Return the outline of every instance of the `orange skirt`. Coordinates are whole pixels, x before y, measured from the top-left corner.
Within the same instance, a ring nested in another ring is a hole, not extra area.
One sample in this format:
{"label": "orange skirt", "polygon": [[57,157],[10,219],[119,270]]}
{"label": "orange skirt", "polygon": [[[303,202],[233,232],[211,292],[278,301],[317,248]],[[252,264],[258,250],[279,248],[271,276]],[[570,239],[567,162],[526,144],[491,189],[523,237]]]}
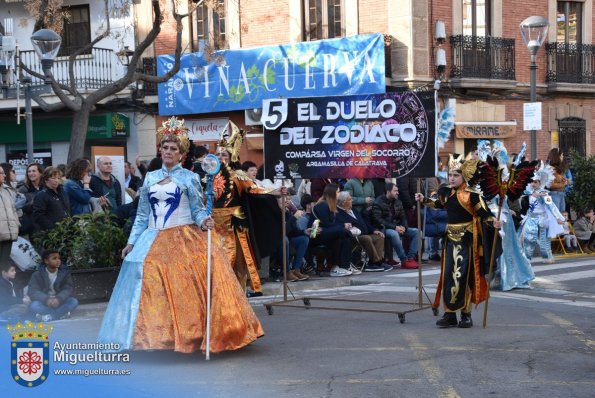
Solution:
{"label": "orange skirt", "polygon": [[[133,347],[138,350],[153,349],[173,350],[188,353],[198,350],[206,351],[205,331],[206,327],[207,260],[207,233],[202,231],[195,225],[185,225],[160,231],[154,241],[145,259],[139,308],[133,339]],[[264,335],[261,325],[241,288],[225,254],[221,240],[215,231],[212,231],[210,351],[215,352],[238,349],[247,345]]]}

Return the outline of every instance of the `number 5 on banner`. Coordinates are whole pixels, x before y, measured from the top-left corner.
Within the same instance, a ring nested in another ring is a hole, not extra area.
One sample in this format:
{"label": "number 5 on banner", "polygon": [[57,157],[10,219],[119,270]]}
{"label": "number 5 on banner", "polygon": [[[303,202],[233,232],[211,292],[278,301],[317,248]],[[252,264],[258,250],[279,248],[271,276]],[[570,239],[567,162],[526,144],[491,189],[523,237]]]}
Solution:
{"label": "number 5 on banner", "polygon": [[267,99],[263,100],[263,111],[262,115],[261,120],[265,129],[270,130],[275,130],[281,126],[287,119],[287,115],[288,107],[286,98],[282,98],[278,99]]}

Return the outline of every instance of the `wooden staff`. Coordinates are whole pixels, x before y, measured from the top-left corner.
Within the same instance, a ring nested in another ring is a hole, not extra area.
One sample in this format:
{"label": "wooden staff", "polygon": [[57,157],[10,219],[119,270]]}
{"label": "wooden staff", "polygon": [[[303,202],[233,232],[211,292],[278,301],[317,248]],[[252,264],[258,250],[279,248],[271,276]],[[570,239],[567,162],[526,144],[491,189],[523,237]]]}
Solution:
{"label": "wooden staff", "polygon": [[[420,202],[416,202],[417,217],[418,235],[418,294],[418,298],[419,308],[422,308],[422,301],[423,300],[422,293],[422,233],[423,229],[421,223],[421,215]],[[417,180],[417,192],[421,192],[421,182],[419,178]]]}
{"label": "wooden staff", "polygon": [[[493,270],[493,266],[495,261],[495,253],[497,241],[499,230],[497,229],[494,234],[492,245],[489,267],[488,279],[487,284],[487,294],[485,303],[484,307],[483,328],[486,328],[487,324],[487,320],[488,306],[490,295],[490,287]],[[504,197],[501,193],[500,195],[498,207],[497,221],[500,221],[501,214],[504,201]]]}

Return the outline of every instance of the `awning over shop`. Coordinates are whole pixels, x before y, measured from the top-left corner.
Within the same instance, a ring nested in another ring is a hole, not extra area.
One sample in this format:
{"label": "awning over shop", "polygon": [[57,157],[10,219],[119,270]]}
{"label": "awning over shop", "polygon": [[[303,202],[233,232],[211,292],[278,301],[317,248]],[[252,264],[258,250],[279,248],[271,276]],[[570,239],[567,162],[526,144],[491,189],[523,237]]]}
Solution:
{"label": "awning over shop", "polygon": [[[87,139],[108,139],[122,137],[128,137],[130,134],[130,122],[127,115],[119,113],[108,113],[101,115],[94,115],[90,117],[87,133]],[[45,142],[70,141],[72,122],[72,118],[68,117],[59,117],[57,118],[39,119],[33,118],[33,130],[34,142]],[[20,125],[16,123],[16,120],[0,121],[0,144],[13,144],[26,143],[26,138],[25,123],[23,120]]]}

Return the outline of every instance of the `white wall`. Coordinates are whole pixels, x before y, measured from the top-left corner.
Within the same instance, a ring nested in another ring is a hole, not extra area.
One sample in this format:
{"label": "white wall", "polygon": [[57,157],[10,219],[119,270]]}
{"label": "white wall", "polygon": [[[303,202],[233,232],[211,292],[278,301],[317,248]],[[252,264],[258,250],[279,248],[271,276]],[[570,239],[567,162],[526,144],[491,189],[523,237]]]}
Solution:
{"label": "white wall", "polygon": [[[34,20],[25,10],[22,3],[3,3],[0,9],[0,20],[4,23],[4,18],[13,18],[14,35],[17,39],[21,50],[33,50],[29,37],[33,34]],[[131,8],[127,16],[120,18],[110,18],[112,35],[100,41],[97,45],[98,47],[112,49],[118,51],[126,45],[133,49],[135,44],[134,37],[134,26],[133,9]],[[105,26],[104,7],[104,2],[101,0],[88,0],[86,1],[64,0],[64,6],[73,5],[89,4],[91,24],[91,40],[99,33],[103,31],[102,27]],[[110,6],[121,2],[118,0],[110,0]]]}

